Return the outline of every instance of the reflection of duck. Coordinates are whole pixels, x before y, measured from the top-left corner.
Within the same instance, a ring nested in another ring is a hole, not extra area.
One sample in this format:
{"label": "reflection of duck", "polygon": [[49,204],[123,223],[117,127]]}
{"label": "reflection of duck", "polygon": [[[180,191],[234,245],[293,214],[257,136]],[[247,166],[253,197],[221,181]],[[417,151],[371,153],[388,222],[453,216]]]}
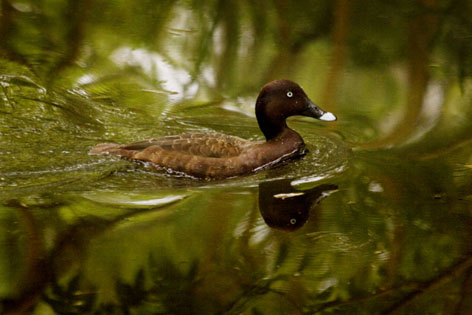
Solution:
{"label": "reflection of duck", "polygon": [[264,182],[259,185],[259,208],[264,221],[271,227],[291,231],[298,229],[303,226],[308,219],[311,206],[327,196],[329,192],[337,190],[338,186],[330,184],[324,184],[305,191],[297,190],[291,186],[291,179],[284,179],[284,180],[269,182]]}
{"label": "reflection of duck", "polygon": [[218,133],[204,134],[198,133],[156,138],[124,145],[114,144],[100,144],[91,149],[90,154],[107,154],[116,155],[133,160],[148,162],[172,172],[179,172],[202,178],[222,178],[243,175],[300,155],[304,154],[304,142],[299,134],[287,127],[286,118],[293,115],[303,115],[326,121],[333,121],[337,118],[331,113],[325,112],[313,104],[299,85],[289,80],[277,80],[264,85],[256,101],[256,116],[261,130],[266,137],[266,141],[258,142],[253,142],[233,136]]}

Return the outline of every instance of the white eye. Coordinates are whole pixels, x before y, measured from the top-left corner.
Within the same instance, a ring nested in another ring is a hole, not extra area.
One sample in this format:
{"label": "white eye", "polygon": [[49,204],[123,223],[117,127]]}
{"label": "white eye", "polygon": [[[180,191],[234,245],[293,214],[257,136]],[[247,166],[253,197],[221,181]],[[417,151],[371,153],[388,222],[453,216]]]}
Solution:
{"label": "white eye", "polygon": [[296,224],[296,219],[294,218],[293,217],[290,221],[290,222],[292,225]]}
{"label": "white eye", "polygon": [[291,98],[293,96],[293,92],[289,91],[288,91],[286,95],[287,95],[287,97]]}

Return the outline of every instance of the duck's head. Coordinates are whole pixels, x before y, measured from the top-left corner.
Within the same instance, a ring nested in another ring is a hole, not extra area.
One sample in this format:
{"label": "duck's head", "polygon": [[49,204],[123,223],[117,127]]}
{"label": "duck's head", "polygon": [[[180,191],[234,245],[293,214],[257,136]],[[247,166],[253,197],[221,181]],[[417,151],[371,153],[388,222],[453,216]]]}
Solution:
{"label": "duck's head", "polygon": [[314,104],[299,85],[292,81],[288,80],[275,80],[265,85],[262,89],[256,101],[256,115],[259,125],[267,140],[269,140],[279,135],[284,128],[287,128],[285,120],[290,116],[299,115],[311,117],[325,121],[334,121],[337,119],[335,115],[329,112],[324,111]]}

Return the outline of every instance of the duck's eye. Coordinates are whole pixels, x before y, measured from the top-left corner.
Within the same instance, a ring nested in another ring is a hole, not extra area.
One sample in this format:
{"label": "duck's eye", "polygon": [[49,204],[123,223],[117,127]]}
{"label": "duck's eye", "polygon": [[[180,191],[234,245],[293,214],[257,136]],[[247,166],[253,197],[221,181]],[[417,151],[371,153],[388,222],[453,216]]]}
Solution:
{"label": "duck's eye", "polygon": [[290,222],[292,225],[296,224],[296,220],[297,219],[293,218],[291,220],[290,218]]}
{"label": "duck's eye", "polygon": [[287,97],[291,98],[293,96],[293,92],[289,91],[287,93]]}

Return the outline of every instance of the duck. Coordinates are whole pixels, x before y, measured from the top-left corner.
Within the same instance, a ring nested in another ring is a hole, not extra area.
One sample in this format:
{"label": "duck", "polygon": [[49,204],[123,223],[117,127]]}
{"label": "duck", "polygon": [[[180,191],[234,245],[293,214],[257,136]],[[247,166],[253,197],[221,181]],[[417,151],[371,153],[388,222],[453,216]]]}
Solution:
{"label": "duck", "polygon": [[338,120],[334,114],[323,110],[312,102],[301,87],[296,83],[290,80],[280,79],[268,83],[262,87],[256,101],[255,108],[256,118],[260,129],[266,140],[260,141],[251,141],[235,136],[218,133],[187,133],[179,135],[165,136],[126,144],[104,143],[98,144],[90,150],[89,155],[110,155],[145,163],[168,173],[203,179],[220,179],[247,175],[302,156],[306,153],[305,144],[301,136],[295,131],[287,126],[286,119],[295,115],[311,117],[323,121],[333,121]]}

